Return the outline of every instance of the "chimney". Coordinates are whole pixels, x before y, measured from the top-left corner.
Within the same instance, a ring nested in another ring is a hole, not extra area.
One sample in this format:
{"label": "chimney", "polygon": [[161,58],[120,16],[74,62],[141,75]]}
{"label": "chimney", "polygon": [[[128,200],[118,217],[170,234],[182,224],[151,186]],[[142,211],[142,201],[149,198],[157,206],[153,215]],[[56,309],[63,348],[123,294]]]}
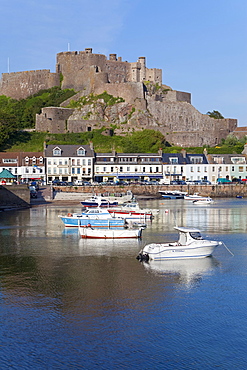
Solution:
{"label": "chimney", "polygon": [[186,158],[187,153],[185,149],[182,149],[181,151],[183,158]]}

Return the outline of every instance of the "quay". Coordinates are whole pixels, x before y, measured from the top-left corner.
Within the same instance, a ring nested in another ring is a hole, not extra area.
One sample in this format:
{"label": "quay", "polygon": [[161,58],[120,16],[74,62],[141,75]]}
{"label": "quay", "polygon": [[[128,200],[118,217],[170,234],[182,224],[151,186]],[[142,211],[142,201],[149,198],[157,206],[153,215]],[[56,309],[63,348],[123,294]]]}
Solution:
{"label": "quay", "polygon": [[189,194],[198,193],[203,196],[214,198],[229,198],[238,196],[247,197],[247,184],[207,185],[141,185],[131,184],[125,186],[121,185],[111,186],[100,185],[90,186],[72,186],[68,187],[64,186],[44,186],[39,189],[36,199],[30,199],[30,192],[26,185],[22,185],[0,186],[0,211],[28,208],[37,205],[51,204],[65,202],[73,202],[77,203],[89,197],[93,194],[104,195],[110,196],[108,195],[119,193],[125,193],[130,189],[137,199],[147,199],[162,198],[159,192],[167,190],[172,191],[177,190],[185,192]]}

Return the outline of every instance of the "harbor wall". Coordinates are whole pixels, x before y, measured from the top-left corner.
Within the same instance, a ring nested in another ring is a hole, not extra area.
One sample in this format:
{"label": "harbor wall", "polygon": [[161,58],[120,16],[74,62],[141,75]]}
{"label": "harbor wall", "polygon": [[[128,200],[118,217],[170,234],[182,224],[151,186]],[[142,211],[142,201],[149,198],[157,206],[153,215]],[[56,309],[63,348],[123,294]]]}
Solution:
{"label": "harbor wall", "polygon": [[[103,185],[91,186],[75,186],[69,187],[63,186],[59,187],[59,186],[54,187],[55,192],[63,192],[65,199],[65,195],[67,192],[69,200],[69,194],[73,192],[83,193],[88,195],[95,194],[102,194],[109,193],[109,194],[125,192],[130,189],[133,193],[133,194],[139,197],[161,197],[159,191],[170,191],[177,190],[185,192],[192,194],[196,192],[203,196],[209,196],[213,198],[235,197],[238,195],[245,197],[247,197],[247,184],[211,185],[145,185],[138,185],[132,184],[125,186],[107,186]],[[54,196],[54,201],[56,198]]]}
{"label": "harbor wall", "polygon": [[30,192],[26,185],[16,185],[2,186],[1,184],[0,189],[0,210],[13,209],[29,208],[30,206]]}

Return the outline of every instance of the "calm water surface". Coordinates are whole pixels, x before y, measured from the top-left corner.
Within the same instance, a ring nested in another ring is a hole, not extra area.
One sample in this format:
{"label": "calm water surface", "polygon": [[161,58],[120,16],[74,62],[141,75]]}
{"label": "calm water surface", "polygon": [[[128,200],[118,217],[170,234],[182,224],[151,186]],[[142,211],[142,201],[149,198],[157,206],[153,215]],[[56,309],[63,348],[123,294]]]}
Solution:
{"label": "calm water surface", "polygon": [[[247,292],[247,199],[222,199],[209,206],[199,206],[183,200],[156,200],[141,202],[142,207],[160,208],[160,213],[148,226],[141,241],[104,241],[80,240],[76,231],[64,229],[58,215],[80,210],[80,206],[68,207],[43,206],[21,211],[0,213],[0,248],[1,346],[0,369],[202,369],[246,369],[247,357]],[[211,259],[141,263],[135,259],[142,246],[150,242],[176,240],[173,227],[176,223],[181,226],[192,226],[200,228],[203,234],[212,239],[223,241],[232,252],[234,257],[222,246],[218,247]]]}

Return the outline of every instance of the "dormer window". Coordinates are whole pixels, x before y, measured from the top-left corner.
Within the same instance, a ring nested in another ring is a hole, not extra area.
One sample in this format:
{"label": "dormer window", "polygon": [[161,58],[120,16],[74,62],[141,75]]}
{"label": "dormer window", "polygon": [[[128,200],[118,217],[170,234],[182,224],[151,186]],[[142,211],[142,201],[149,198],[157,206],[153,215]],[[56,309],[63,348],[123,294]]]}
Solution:
{"label": "dormer window", "polygon": [[80,156],[85,156],[85,149],[82,147],[81,147],[77,149],[77,155]]}
{"label": "dormer window", "polygon": [[178,162],[178,158],[176,157],[173,157],[169,158],[169,163],[172,164],[177,164]]}
{"label": "dormer window", "polygon": [[43,157],[41,155],[39,158],[39,162],[40,164],[43,163]]}
{"label": "dormer window", "polygon": [[61,154],[61,149],[59,147],[55,147],[53,150],[53,155],[56,156],[60,156]]}
{"label": "dormer window", "polygon": [[36,157],[32,157],[32,163],[36,163]]}
{"label": "dormer window", "polygon": [[243,157],[232,157],[231,160],[232,163],[235,164],[241,164],[246,163],[245,158]]}

